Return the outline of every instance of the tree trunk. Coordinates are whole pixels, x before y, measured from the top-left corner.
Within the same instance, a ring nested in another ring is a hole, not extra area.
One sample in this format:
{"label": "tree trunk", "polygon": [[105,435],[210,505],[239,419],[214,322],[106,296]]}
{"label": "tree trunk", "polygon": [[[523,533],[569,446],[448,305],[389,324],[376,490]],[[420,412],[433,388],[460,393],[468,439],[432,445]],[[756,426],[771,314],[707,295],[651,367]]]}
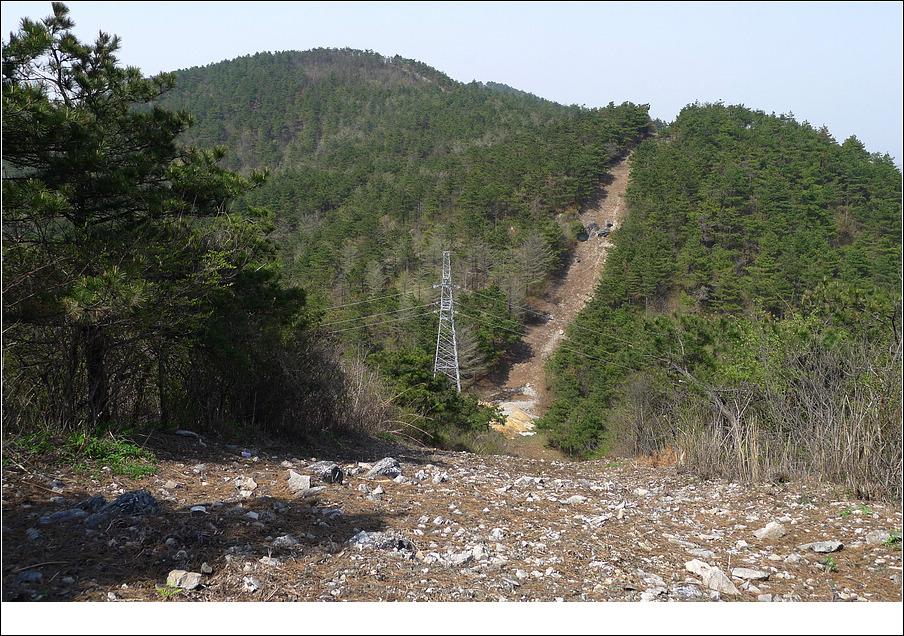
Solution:
{"label": "tree trunk", "polygon": [[84,328],[85,344],[85,351],[88,391],[88,401],[92,426],[109,419],[108,404],[108,390],[105,363],[105,340],[102,328],[96,325],[89,325]]}
{"label": "tree trunk", "polygon": [[66,371],[66,383],[64,389],[64,411],[61,416],[61,425],[64,430],[70,430],[76,425],[78,412],[78,375],[80,363],[79,348],[79,339],[77,330],[67,328],[65,332],[68,343],[68,353]]}
{"label": "tree trunk", "polygon": [[157,358],[158,364],[158,381],[159,403],[159,409],[160,425],[166,425],[169,421],[169,415],[167,407],[166,384],[167,377],[166,372],[166,364],[164,351],[162,345],[158,350]]}

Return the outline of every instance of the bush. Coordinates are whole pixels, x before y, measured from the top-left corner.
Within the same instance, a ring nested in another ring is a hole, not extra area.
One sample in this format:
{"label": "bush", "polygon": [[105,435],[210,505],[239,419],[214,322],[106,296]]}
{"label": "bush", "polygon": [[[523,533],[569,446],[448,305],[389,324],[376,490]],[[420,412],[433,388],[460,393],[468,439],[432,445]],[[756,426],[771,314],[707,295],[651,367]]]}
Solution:
{"label": "bush", "polygon": [[110,430],[77,431],[61,434],[54,428],[45,427],[26,434],[12,435],[5,440],[4,457],[16,458],[27,461],[39,461],[52,464],[58,463],[84,470],[96,470],[102,467],[108,467],[113,475],[123,475],[133,478],[139,478],[156,472],[156,458],[152,452],[138,445],[126,435],[116,434]]}
{"label": "bush", "polygon": [[432,358],[424,351],[417,349],[383,351],[372,355],[371,360],[380,371],[392,404],[400,409],[399,423],[405,423],[406,434],[422,441],[440,444],[456,432],[469,431],[487,431],[492,420],[500,418],[498,409],[480,404],[474,396],[457,393],[455,387],[442,375],[434,376],[432,370]]}
{"label": "bush", "polygon": [[829,348],[818,338],[797,351],[785,351],[761,382],[742,382],[731,386],[712,387],[704,393],[692,393],[684,407],[678,406],[664,418],[677,432],[677,442],[687,467],[705,476],[722,476],[749,481],[766,480],[779,481],[796,477],[814,477],[845,485],[857,498],[901,498],[902,462],[901,357],[900,344],[893,351],[859,341]]}

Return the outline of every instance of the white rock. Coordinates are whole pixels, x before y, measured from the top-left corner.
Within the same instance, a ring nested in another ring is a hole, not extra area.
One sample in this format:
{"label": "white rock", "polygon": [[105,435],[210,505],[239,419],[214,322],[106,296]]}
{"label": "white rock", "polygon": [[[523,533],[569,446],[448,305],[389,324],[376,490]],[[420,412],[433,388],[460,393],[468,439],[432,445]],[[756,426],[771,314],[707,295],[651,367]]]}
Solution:
{"label": "white rock", "polygon": [[705,585],[712,591],[724,594],[738,595],[740,593],[728,577],[718,568],[696,559],[695,559],[684,564],[687,570],[701,577]]}
{"label": "white rock", "polygon": [[167,585],[171,587],[176,587],[181,589],[192,590],[200,586],[202,578],[201,573],[190,572],[183,570],[173,570],[169,572],[167,579]]}
{"label": "white rock", "polygon": [[838,551],[844,547],[842,542],[832,540],[830,541],[823,541],[810,543],[799,546],[799,549],[804,550],[809,549],[818,553],[830,553]]}
{"label": "white rock", "polygon": [[241,476],[234,479],[234,483],[237,488],[241,491],[250,493],[256,489],[258,485],[253,478]]}
{"label": "white rock", "polygon": [[244,576],[243,579],[243,587],[246,592],[253,593],[260,589],[260,581],[252,576]]}
{"label": "white rock", "polygon": [[698,598],[702,597],[702,591],[695,585],[684,584],[672,587],[670,591],[673,596],[686,599]]}
{"label": "white rock", "polygon": [[311,477],[308,475],[303,475],[293,470],[288,470],[288,487],[291,492],[296,493],[311,488]]}
{"label": "white rock", "polygon": [[703,574],[711,569],[711,566],[704,562],[697,559],[694,559],[690,561],[685,563],[686,570],[690,572],[699,576],[703,576]]}
{"label": "white rock", "polygon": [[759,570],[741,567],[737,567],[732,569],[731,573],[733,577],[748,580],[765,580],[769,578],[769,573]]}
{"label": "white rock", "polygon": [[466,551],[452,554],[447,558],[449,562],[454,565],[461,565],[469,561],[474,558],[472,551]]}
{"label": "white rock", "polygon": [[275,548],[290,548],[298,545],[298,540],[290,534],[286,534],[278,537],[273,540],[271,544]]}
{"label": "white rock", "polygon": [[785,527],[780,523],[771,520],[765,527],[755,531],[753,534],[758,539],[769,542],[777,540],[784,536],[787,532]]}
{"label": "white rock", "polygon": [[318,486],[300,490],[294,493],[296,498],[304,500],[307,499],[314,499],[327,488],[324,486]]}
{"label": "white rock", "polygon": [[874,530],[867,533],[865,539],[867,544],[874,545],[883,544],[889,541],[892,535],[888,531],[882,530]]}
{"label": "white rock", "polygon": [[402,473],[401,466],[397,459],[389,457],[379,460],[366,474],[366,478],[374,478],[380,476],[386,476],[392,478],[394,478]]}

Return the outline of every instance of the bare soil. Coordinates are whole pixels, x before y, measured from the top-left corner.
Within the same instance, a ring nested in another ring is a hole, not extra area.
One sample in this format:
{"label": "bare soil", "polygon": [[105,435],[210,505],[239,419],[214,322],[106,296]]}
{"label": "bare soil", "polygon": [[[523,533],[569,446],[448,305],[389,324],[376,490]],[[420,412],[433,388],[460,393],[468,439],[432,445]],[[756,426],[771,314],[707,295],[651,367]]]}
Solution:
{"label": "bare soil", "polygon": [[[486,400],[500,406],[507,416],[505,424],[496,429],[510,441],[505,449],[519,456],[552,459],[562,457],[555,451],[545,447],[543,436],[534,431],[533,421],[545,413],[548,388],[543,366],[559,345],[577,349],[580,345],[565,339],[566,329],[591,298],[600,278],[611,243],[611,236],[607,237],[592,236],[586,241],[577,243],[570,262],[561,276],[553,280],[544,298],[532,300],[531,305],[536,312],[548,315],[548,319],[528,321],[517,360],[505,371],[485,382],[481,388]],[[580,218],[585,227],[594,222],[602,229],[610,221],[614,232],[619,227],[626,211],[625,195],[629,174],[629,155],[613,166],[606,181],[601,187],[598,199],[582,211]]]}
{"label": "bare soil", "polygon": [[[159,458],[158,474],[140,479],[116,478],[99,467],[94,475],[49,467],[41,462],[7,466],[3,473],[3,600],[139,601],[554,600],[688,601],[773,599],[786,601],[901,600],[901,542],[867,540],[870,531],[901,531],[901,508],[885,503],[862,504],[830,485],[815,483],[744,485],[719,479],[703,480],[668,467],[650,467],[631,462],[569,462],[410,449],[372,441],[317,456],[338,462],[348,474],[343,484],[327,484],[317,501],[298,500],[288,491],[286,462],[303,475],[313,459],[282,447],[257,449],[246,459],[238,448],[164,435],[151,441]],[[158,515],[116,518],[92,531],[79,520],[40,525],[40,517],[100,493],[108,499],[140,487],[155,495],[161,508]],[[716,592],[684,565],[694,558],[718,568],[735,584],[738,594]],[[202,562],[212,567],[199,588],[177,592],[163,586],[171,569],[201,572]],[[401,461],[402,479],[366,479],[367,464],[389,454]],[[770,521],[781,521],[788,533],[775,541],[760,541],[753,533]],[[769,578],[750,585],[730,574],[736,566],[762,570]],[[800,545],[822,540],[840,540],[844,547],[829,556]],[[246,497],[235,486],[236,477],[253,478],[257,485]],[[371,546],[362,530],[390,540]],[[279,545],[284,534],[298,541],[296,546]]]}

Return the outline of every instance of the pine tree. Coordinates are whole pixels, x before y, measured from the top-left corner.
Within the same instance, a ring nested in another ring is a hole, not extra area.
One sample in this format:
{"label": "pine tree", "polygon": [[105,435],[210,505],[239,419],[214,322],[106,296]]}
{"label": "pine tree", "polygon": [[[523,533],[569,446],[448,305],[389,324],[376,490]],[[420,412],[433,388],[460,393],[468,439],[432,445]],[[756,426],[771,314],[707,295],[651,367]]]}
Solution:
{"label": "pine tree", "polygon": [[[243,263],[254,258],[244,250],[254,230],[226,214],[229,201],[263,179],[262,174],[244,178],[218,167],[223,151],[199,151],[180,147],[176,140],[189,124],[189,115],[148,106],[173,85],[173,75],[163,74],[145,79],[138,69],[118,65],[119,38],[101,32],[92,45],[77,41],[67,7],[55,1],[52,15],[39,22],[26,19],[3,47],[4,177],[4,279],[10,282],[3,295],[5,317],[11,342],[40,334],[51,347],[61,335],[72,340],[65,348],[71,384],[84,367],[89,422],[100,422],[110,418],[110,354],[136,340],[153,343],[196,330],[217,287],[234,283]],[[66,419],[73,421],[78,400],[73,396]]]}

